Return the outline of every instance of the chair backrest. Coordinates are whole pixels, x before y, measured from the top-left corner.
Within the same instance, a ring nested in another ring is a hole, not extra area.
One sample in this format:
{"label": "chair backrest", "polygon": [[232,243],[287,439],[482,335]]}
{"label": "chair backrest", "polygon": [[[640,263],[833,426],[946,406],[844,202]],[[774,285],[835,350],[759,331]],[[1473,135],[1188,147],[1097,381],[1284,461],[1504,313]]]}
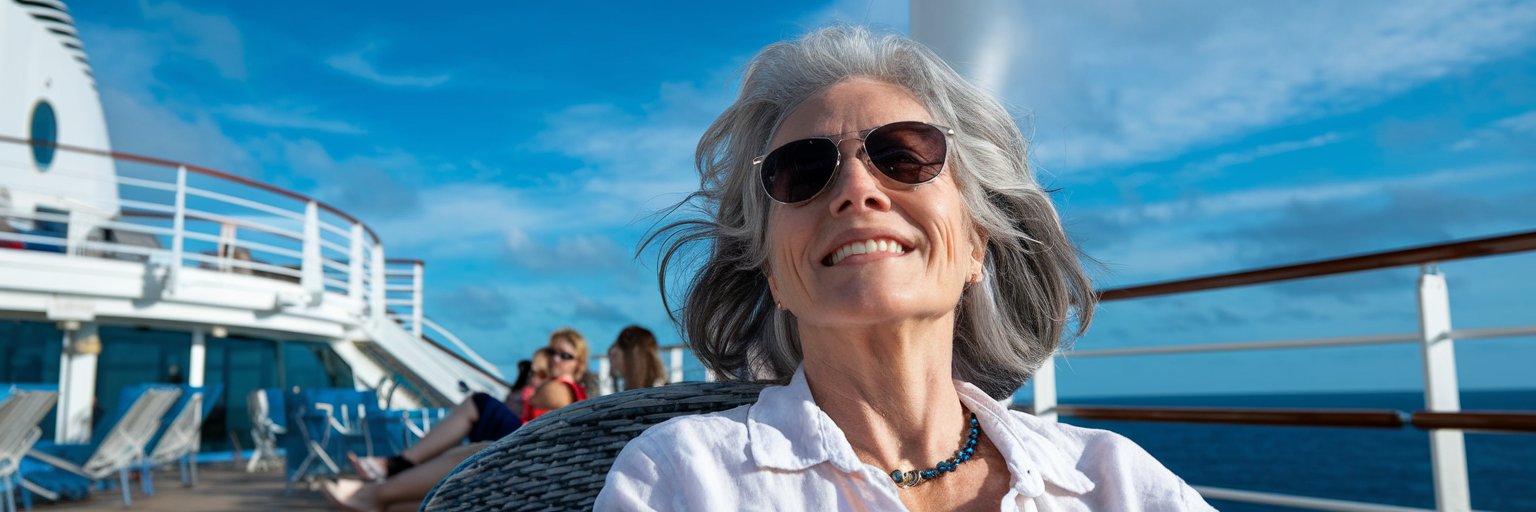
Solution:
{"label": "chair backrest", "polygon": [[164,425],[156,439],[150,444],[154,447],[149,454],[150,460],[156,464],[162,464],[177,460],[182,456],[199,452],[201,427],[208,414],[219,398],[222,387],[219,383],[204,387],[182,386],[182,394],[169,414],[170,420]]}
{"label": "chair backrest", "polygon": [[538,418],[464,461],[428,494],[422,510],[435,511],[526,510],[591,510],[614,459],[625,444],[649,427],[673,417],[726,410],[755,402],[764,385],[743,383],[686,383],[633,390],[578,402]]}
{"label": "chair backrest", "polygon": [[254,427],[262,432],[278,433],[284,431],[288,421],[284,395],[278,388],[264,388],[262,389],[252,389],[247,396],[248,414]]}
{"label": "chair backrest", "polygon": [[0,398],[0,478],[7,478],[18,470],[20,460],[40,437],[42,432],[38,425],[52,410],[57,398],[57,392],[50,390],[9,388],[6,398]]}
{"label": "chair backrest", "polygon": [[124,403],[130,404],[118,420],[102,438],[95,451],[81,468],[95,479],[103,479],[121,468],[131,466],[144,458],[146,448],[168,411],[182,393],[179,387],[167,385],[134,386],[124,390],[125,399],[137,393]]}
{"label": "chair backrest", "polygon": [[370,414],[379,415],[376,392],[369,390],[359,390],[348,388],[322,388],[296,389],[284,395],[285,407],[288,413],[287,435],[282,442],[287,452],[285,473],[290,480],[307,475],[299,474],[317,469],[315,465],[305,463],[309,459],[304,455],[316,450],[323,450],[331,461],[345,461],[344,454],[349,448],[345,436],[362,432],[364,423]]}

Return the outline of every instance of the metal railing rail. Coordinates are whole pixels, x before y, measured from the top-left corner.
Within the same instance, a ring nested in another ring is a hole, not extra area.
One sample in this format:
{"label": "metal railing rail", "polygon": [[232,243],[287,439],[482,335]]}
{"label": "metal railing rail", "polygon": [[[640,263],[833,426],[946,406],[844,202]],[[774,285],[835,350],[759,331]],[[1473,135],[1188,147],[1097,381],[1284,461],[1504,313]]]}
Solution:
{"label": "metal railing rail", "polygon": [[[296,304],[311,306],[340,298],[364,320],[390,318],[385,304],[400,300],[409,308],[403,323],[416,338],[505,385],[499,372],[439,325],[433,328],[475,359],[471,361],[425,336],[423,327],[436,326],[424,316],[424,264],[421,260],[386,259],[382,240],[373,229],[342,210],[303,194],[217,170],[159,158],[0,135],[0,143],[51,146],[59,151],[109,159],[115,163],[116,175],[106,179],[58,173],[57,164],[53,174],[68,183],[45,183],[34,190],[7,183],[10,192],[56,198],[67,188],[82,184],[110,182],[116,189],[117,210],[109,215],[84,208],[79,211],[0,212],[0,216],[56,226],[61,232],[13,232],[0,228],[0,242],[14,242],[71,255],[122,259],[126,257],[166,268],[163,292],[175,295],[180,271],[188,266],[297,283],[305,294]],[[136,240],[122,241],[121,237],[136,235]],[[396,276],[405,276],[403,290]]]}
{"label": "metal railing rail", "polygon": [[[1204,352],[1264,350],[1412,343],[1420,344],[1425,377],[1426,410],[1409,413],[1392,410],[1363,411],[1099,406],[1057,404],[1054,361],[1048,361],[1032,379],[1035,415],[1054,419],[1058,414],[1082,418],[1128,421],[1164,421],[1210,423],[1401,428],[1408,425],[1429,431],[1437,510],[1471,510],[1463,430],[1536,433],[1536,412],[1461,412],[1452,340],[1501,338],[1536,335],[1536,325],[1455,330],[1451,328],[1449,300],[1444,275],[1437,266],[1442,262],[1536,250],[1536,231],[1532,231],[1310,262],[1105,290],[1098,294],[1103,301],[1139,299],[1415,265],[1420,266],[1418,305],[1421,331],[1413,333],[1068,351],[1057,354],[1057,358],[1161,355]],[[1228,489],[1201,487],[1201,491],[1214,498],[1328,510],[1416,510],[1375,504]]]}
{"label": "metal railing rail", "polygon": [[[472,365],[479,368],[489,375],[506,384],[506,378],[499,369],[481,356],[450,331],[426,317],[422,317],[422,321],[426,327],[430,328],[432,332],[447,340],[463,354],[468,361],[472,361]],[[428,340],[433,339],[428,336]]]}

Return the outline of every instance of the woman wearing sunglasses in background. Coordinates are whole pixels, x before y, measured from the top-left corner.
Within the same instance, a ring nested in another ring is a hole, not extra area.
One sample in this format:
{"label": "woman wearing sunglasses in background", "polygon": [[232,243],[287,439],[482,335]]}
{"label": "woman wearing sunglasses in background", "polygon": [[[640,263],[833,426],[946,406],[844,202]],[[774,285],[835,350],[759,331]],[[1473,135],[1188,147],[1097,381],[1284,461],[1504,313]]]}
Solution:
{"label": "woman wearing sunglasses in background", "polygon": [[585,337],[573,328],[563,328],[551,334],[548,349],[552,350],[550,380],[542,385],[538,389],[528,400],[522,416],[524,422],[530,421],[553,410],[587,398],[587,390],[581,383],[587,377],[588,347]]}
{"label": "woman wearing sunglasses in background", "polygon": [[392,457],[360,457],[348,452],[348,458],[363,480],[343,479],[324,483],[321,490],[337,508],[350,511],[367,512],[390,509],[399,506],[415,509],[433,486],[452,471],[460,462],[540,415],[586,397],[585,389],[575,383],[587,373],[587,345],[583,336],[574,329],[564,328],[551,333],[548,346],[536,351],[531,365],[530,394],[518,388],[506,398],[510,403],[516,395],[522,405],[516,411],[483,393],[474,394],[438,423],[418,442]]}
{"label": "woman wearing sunglasses in background", "polygon": [[625,446],[596,502],[599,510],[731,510],[766,507],[785,510],[1210,510],[1197,493],[1131,441],[1119,435],[1041,420],[998,404],[1050,358],[1075,315],[1079,334],[1091,317],[1095,295],[1048,197],[1026,165],[1025,142],[1014,120],[998,102],[960,77],[926,48],[899,36],[874,36],[860,28],[834,27],[764,49],[748,66],[739,98],[707,130],[697,149],[702,189],[689,199],[706,218],[676,222],[652,237],[664,245],[661,276],[693,242],[703,242],[708,259],[687,287],[679,321],[696,356],[723,379],[778,381],[751,405],[716,414],[678,418],[652,428]]}

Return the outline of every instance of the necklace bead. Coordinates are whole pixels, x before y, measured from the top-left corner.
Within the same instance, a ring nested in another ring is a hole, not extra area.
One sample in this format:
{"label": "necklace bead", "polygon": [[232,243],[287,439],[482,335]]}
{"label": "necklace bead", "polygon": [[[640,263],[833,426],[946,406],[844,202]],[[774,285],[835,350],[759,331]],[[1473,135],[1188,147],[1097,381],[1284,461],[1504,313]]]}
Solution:
{"label": "necklace bead", "polygon": [[955,471],[959,465],[970,460],[974,454],[980,432],[979,422],[974,413],[970,413],[968,423],[967,421],[968,431],[963,447],[956,451],[953,457],[937,462],[933,468],[921,470],[913,470],[905,471],[898,469],[891,471],[890,476],[895,484],[904,488],[914,487],[947,473]]}

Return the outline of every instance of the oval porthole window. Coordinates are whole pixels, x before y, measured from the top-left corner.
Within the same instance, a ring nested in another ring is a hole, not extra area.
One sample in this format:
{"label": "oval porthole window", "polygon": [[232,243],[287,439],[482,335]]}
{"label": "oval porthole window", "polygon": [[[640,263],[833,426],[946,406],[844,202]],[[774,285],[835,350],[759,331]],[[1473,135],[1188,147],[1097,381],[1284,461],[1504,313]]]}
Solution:
{"label": "oval porthole window", "polygon": [[58,137],[58,131],[57,122],[54,110],[47,101],[39,101],[32,112],[30,138],[32,142],[32,154],[37,168],[41,171],[46,171],[54,159]]}

